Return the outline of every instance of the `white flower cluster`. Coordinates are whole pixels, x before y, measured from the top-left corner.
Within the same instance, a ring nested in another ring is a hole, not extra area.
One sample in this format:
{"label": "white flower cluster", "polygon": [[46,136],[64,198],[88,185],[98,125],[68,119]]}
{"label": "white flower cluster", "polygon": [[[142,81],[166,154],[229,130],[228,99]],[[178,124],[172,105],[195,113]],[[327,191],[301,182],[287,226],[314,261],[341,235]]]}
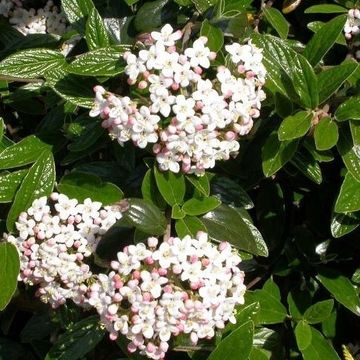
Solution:
{"label": "white flower cluster", "polygon": [[360,34],[360,10],[358,9],[350,9],[347,15],[347,20],[345,24],[344,29],[346,39],[350,40],[353,36]]}
{"label": "white flower cluster", "polygon": [[64,194],[53,193],[50,198],[42,197],[34,201],[28,210],[20,214],[16,226],[19,236],[7,235],[6,240],[16,245],[20,253],[21,267],[19,279],[28,285],[38,285],[37,294],[43,302],[51,304],[55,308],[65,303],[67,299],[71,299],[78,305],[83,305],[87,288],[86,282],[92,275],[88,259],[93,253],[101,237],[121,216],[121,212],[115,207],[106,206],[102,207],[102,203],[86,199],[83,204],[74,199],[70,199]]}
{"label": "white flower cluster", "polygon": [[16,29],[25,35],[30,34],[43,34],[48,33],[57,35],[61,35],[68,30],[67,22],[65,16],[61,13],[59,8],[55,5],[52,0],[48,0],[44,8],[36,9],[32,8],[28,10],[24,8],[21,0],[0,0],[0,14],[9,19],[9,23],[13,25]]}
{"label": "white flower cluster", "polygon": [[171,336],[187,334],[194,345],[201,339],[214,337],[216,328],[222,329],[228,321],[235,323],[235,306],[244,302],[244,293],[246,288],[243,282],[244,274],[237,266],[242,260],[232,249],[229,243],[223,242],[217,247],[209,242],[207,234],[200,231],[195,239],[185,235],[184,239],[172,238],[158,245],[158,240],[152,237],[148,238],[148,246],[142,243],[129,246],[117,254],[117,260],[111,263],[113,270],[108,275],[102,274],[98,275],[97,281],[90,286],[88,303],[97,309],[102,321],[110,333],[110,338],[114,340],[121,334],[126,336],[130,341],[128,347],[129,353],[137,350],[152,359],[163,359],[168,348]]}
{"label": "white flower cluster", "polygon": [[153,151],[161,169],[203,175],[206,169],[215,167],[215,160],[225,160],[236,154],[239,148],[238,137],[247,134],[253,126],[253,119],[258,117],[262,99],[266,98],[262,88],[264,83],[266,72],[262,62],[262,52],[250,42],[245,45],[234,43],[225,47],[229,60],[229,67],[222,66],[210,71],[210,63],[216,56],[206,45],[207,37],[201,37],[183,51],[176,44],[182,37],[181,31],[174,32],[172,27],[167,24],[158,32],[152,32],[147,45],[136,55],[130,52],[123,54],[127,64],[125,71],[128,76],[128,81],[131,86],[136,86],[142,95],[135,98],[118,97],[108,92],[99,85],[94,90],[96,94],[95,103],[90,115],[95,116],[100,115],[103,119],[103,125],[120,144],[132,140],[137,147],[144,148],[150,143],[154,144]]}

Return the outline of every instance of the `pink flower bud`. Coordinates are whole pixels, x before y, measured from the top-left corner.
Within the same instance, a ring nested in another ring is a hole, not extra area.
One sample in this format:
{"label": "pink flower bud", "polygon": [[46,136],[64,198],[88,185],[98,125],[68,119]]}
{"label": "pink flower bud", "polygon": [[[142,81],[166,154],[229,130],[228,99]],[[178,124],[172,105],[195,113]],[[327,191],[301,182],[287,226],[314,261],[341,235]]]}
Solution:
{"label": "pink flower bud", "polygon": [[194,69],[194,72],[199,75],[201,75],[203,71],[203,70],[200,66],[196,66]]}
{"label": "pink flower bud", "polygon": [[143,80],[139,82],[138,87],[138,88],[142,90],[147,88],[148,85],[146,81]]}
{"label": "pink flower bud", "polygon": [[217,55],[216,52],[210,52],[209,57],[209,58],[211,61],[215,60]]}
{"label": "pink flower bud", "polygon": [[156,248],[158,244],[158,239],[154,237],[149,237],[147,240],[148,247],[152,248]]}
{"label": "pink flower bud", "polygon": [[180,86],[178,83],[173,82],[173,84],[171,86],[172,90],[175,91],[179,90]]}
{"label": "pink flower bud", "polygon": [[225,139],[229,141],[231,141],[235,139],[236,138],[236,134],[232,131],[227,131],[225,134]]}

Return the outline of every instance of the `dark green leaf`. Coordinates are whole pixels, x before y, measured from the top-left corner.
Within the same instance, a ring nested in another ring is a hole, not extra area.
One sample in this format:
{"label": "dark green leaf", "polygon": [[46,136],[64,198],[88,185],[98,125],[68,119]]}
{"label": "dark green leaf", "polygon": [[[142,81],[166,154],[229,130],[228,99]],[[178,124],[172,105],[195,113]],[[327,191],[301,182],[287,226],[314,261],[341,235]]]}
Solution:
{"label": "dark green leaf", "polygon": [[81,359],[97,345],[103,338],[105,334],[103,327],[99,324],[99,320],[98,316],[92,316],[78,322],[69,328],[67,332],[62,335],[50,350],[46,356],[45,360],[76,360]]}
{"label": "dark green leaf", "polygon": [[298,347],[301,351],[305,349],[310,345],[312,336],[311,328],[307,322],[303,320],[301,320],[297,325],[295,329],[295,335]]}
{"label": "dark green leaf", "polygon": [[215,5],[218,1],[219,0],[191,0],[195,6],[197,10],[201,13],[203,13],[211,7]]}
{"label": "dark green leaf", "polygon": [[341,186],[340,192],[336,201],[335,207],[335,211],[339,213],[345,213],[352,212],[360,210],[360,183],[354,178],[349,171],[346,175],[344,180]]}
{"label": "dark green leaf", "polygon": [[305,311],[304,318],[308,323],[313,324],[319,323],[323,321],[329,317],[332,311],[334,305],[334,301],[331,298],[330,300],[326,300],[318,302],[311,306]]}
{"label": "dark green leaf", "polygon": [[71,25],[76,28],[82,35],[85,31],[85,25],[87,16],[89,16],[91,12],[94,7],[92,0],[62,0],[61,3],[66,16]]}
{"label": "dark green leaf", "polygon": [[360,120],[360,97],[351,97],[340,105],[337,109],[335,113],[335,116],[337,121],[353,120]]}
{"label": "dark green leaf", "polygon": [[312,181],[318,184],[322,184],[322,174],[321,169],[319,165],[311,154],[305,149],[301,149],[303,150],[297,152],[290,161],[292,165],[293,165]]}
{"label": "dark green leaf", "polygon": [[339,214],[337,213],[333,213],[331,223],[331,233],[333,237],[338,238],[339,238],[351,232],[357,228],[360,224],[360,215],[359,213],[355,213],[347,212],[349,213],[345,213]]}
{"label": "dark green leaf", "polygon": [[172,206],[176,204],[182,204],[185,193],[186,186],[185,185],[185,179],[184,175],[180,173],[176,174],[170,171],[162,172],[155,167],[154,168],[154,172],[156,183],[161,194],[168,204]]}
{"label": "dark green leaf", "polygon": [[141,186],[141,190],[143,198],[148,201],[152,203],[162,209],[166,207],[166,203],[165,201],[158,190],[154,175],[154,170],[149,168],[145,175]]}
{"label": "dark green leaf", "polygon": [[0,296],[0,311],[4,309],[10,301],[17,287],[17,280],[20,269],[20,263],[18,251],[16,247],[12,244],[8,243],[0,243],[0,289],[1,287]]}
{"label": "dark green leaf", "polygon": [[278,136],[280,141],[291,140],[304,136],[307,133],[311,126],[312,114],[305,111],[301,111],[293,115],[289,116],[283,120],[278,131]]}
{"label": "dark green leaf", "polygon": [[292,158],[296,151],[298,144],[298,140],[292,141],[279,141],[277,132],[272,132],[266,141],[262,149],[262,165],[263,171],[265,176],[269,177],[276,173],[279,170]]}
{"label": "dark green leaf", "polygon": [[48,312],[44,313],[34,314],[30,320],[26,323],[25,327],[21,330],[20,337],[22,343],[31,343],[34,341],[43,339],[50,335],[54,329],[54,323],[51,322],[50,317]]}
{"label": "dark green leaf", "polygon": [[206,46],[210,48],[211,51],[218,52],[222,48],[224,41],[224,36],[222,30],[216,26],[212,25],[207,19],[205,19],[202,24],[200,32],[201,36],[203,36],[207,37],[208,41],[206,45]]}
{"label": "dark green leaf", "polygon": [[246,322],[250,321],[251,320],[256,325],[258,322],[258,315],[260,311],[260,307],[259,303],[255,302],[254,303],[241,305],[241,306],[236,309],[236,323],[234,324],[229,322],[226,326],[223,333],[227,333],[228,331],[232,331],[234,330]]}
{"label": "dark green leaf", "polygon": [[316,66],[322,59],[335,43],[339,35],[343,30],[346,20],[346,15],[341,15],[331,20],[323,26],[322,26],[320,30],[315,33],[312,38],[306,46],[303,54],[309,61],[311,65]]}
{"label": "dark green leaf", "polygon": [[83,202],[86,198],[90,198],[94,201],[100,201],[104,205],[114,204],[123,198],[123,192],[115,185],[111,183],[102,181],[98,176],[77,172],[70,173],[70,174],[63,176],[58,185],[58,190],[70,198],[76,198],[79,202]]}
{"label": "dark green leaf", "polygon": [[204,214],[208,212],[217,208],[221,203],[221,201],[216,198],[211,196],[212,197],[203,198],[199,199],[197,198],[193,198],[189,200],[184,203],[182,209],[186,214],[186,215],[195,216]]}
{"label": "dark green leaf", "polygon": [[240,249],[255,255],[266,256],[268,255],[267,247],[258,229],[244,216],[237,210],[226,205],[222,204],[214,210],[204,215],[201,219],[208,231],[210,238],[215,241],[220,242],[226,240],[236,247]]}
{"label": "dark green leaf", "polygon": [[207,359],[210,360],[234,360],[234,355],[236,352],[236,360],[247,360],[251,351],[253,339],[254,325],[252,321],[248,321],[240,326],[228,336],[223,340],[220,343]]}
{"label": "dark green leaf", "polygon": [[176,221],[175,226],[176,232],[179,237],[184,237],[187,235],[191,235],[195,239],[196,235],[199,231],[203,231],[206,232],[207,230],[205,226],[201,220],[196,217],[186,216],[182,219],[180,219]]}
{"label": "dark green leaf", "polygon": [[110,45],[109,37],[103,20],[98,12],[94,6],[90,13],[86,23],[86,28],[85,35],[87,44],[90,50],[93,50],[98,48],[102,48],[106,47]]}
{"label": "dark green leaf", "polygon": [[320,5],[315,5],[311,6],[305,10],[305,13],[313,14],[314,13],[327,13],[325,14],[334,13],[347,13],[348,11],[347,9],[341,6],[334,4],[322,4]]}
{"label": "dark green leaf", "polygon": [[331,148],[336,145],[338,140],[339,136],[338,128],[335,122],[329,117],[324,117],[326,118],[321,118],[320,122],[316,125],[314,133],[315,142],[317,150],[327,150]]}
{"label": "dark green leaf", "polygon": [[285,18],[279,10],[275,8],[271,7],[264,7],[263,12],[267,20],[271,25],[277,32],[281,38],[286,39],[288,35],[289,29],[289,24]]}
{"label": "dark green leaf", "polygon": [[0,173],[0,203],[3,203],[12,202],[19,187],[21,183],[27,172],[27,170],[20,170],[10,173]]}
{"label": "dark green leaf", "polygon": [[316,277],[321,283],[334,297],[337,301],[354,313],[358,316],[360,316],[360,299],[356,289],[352,284],[349,279],[340,273],[334,270],[325,268],[321,268],[317,276]]}
{"label": "dark green leaf", "polygon": [[48,150],[44,150],[43,152],[32,166],[24,178],[18,191],[15,196],[14,201],[8,215],[6,224],[9,231],[15,231],[15,222],[22,211],[26,211],[31,205],[34,200],[40,198],[40,197],[49,195],[53,189],[55,178],[55,165],[52,153]]}

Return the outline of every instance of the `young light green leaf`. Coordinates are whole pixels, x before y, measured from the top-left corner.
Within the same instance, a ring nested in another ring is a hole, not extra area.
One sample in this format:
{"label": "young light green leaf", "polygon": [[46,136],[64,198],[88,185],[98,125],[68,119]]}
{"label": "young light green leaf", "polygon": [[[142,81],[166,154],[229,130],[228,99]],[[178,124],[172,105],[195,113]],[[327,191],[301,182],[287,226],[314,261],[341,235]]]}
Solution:
{"label": "young light green leaf", "polygon": [[27,172],[27,170],[20,170],[10,173],[0,173],[0,203],[3,203],[12,202],[19,187],[21,183]]}
{"label": "young light green leaf", "polygon": [[179,237],[185,237],[186,235],[190,235],[195,238],[197,233],[200,231],[202,231],[206,232],[207,230],[205,226],[201,220],[199,218],[190,216],[186,216],[182,219],[180,219],[176,221],[175,226],[176,232]]}
{"label": "young light green leaf", "polygon": [[210,237],[213,241],[220,242],[224,240],[224,234],[226,234],[226,240],[236,247],[240,249],[255,255],[268,256],[268,249],[258,229],[239,211],[224,204],[222,204],[214,210],[209,212],[201,218],[201,220],[207,229]]}
{"label": "young light green leaf", "polygon": [[123,198],[123,192],[115,185],[111,183],[102,181],[98,176],[77,172],[73,172],[62,177],[57,187],[60,192],[66,195],[70,198],[76,198],[79,202],[83,202],[86,198],[90,198],[94,201],[98,201],[105,205],[109,205],[115,203]]}
{"label": "young light green leaf", "polygon": [[298,140],[292,141],[279,141],[277,132],[272,132],[266,141],[262,149],[262,166],[265,177],[270,177],[279,170],[292,158],[296,151],[298,144]]}
{"label": "young light green leaf", "polygon": [[195,175],[187,175],[186,178],[200,193],[206,196],[209,196],[210,194],[210,183],[208,178],[206,175],[199,177]]}
{"label": "young light green leaf", "polygon": [[109,36],[108,34],[102,18],[94,6],[91,11],[88,18],[86,23],[86,27],[85,36],[87,44],[90,50],[93,50],[98,48],[102,48],[106,47],[110,45]]}
{"label": "young light green leaf", "polygon": [[32,166],[24,178],[18,191],[15,196],[14,201],[9,211],[6,223],[8,231],[15,231],[15,222],[22,211],[26,211],[31,205],[34,200],[40,198],[40,197],[49,195],[53,189],[55,178],[55,165],[52,153],[48,150],[44,150],[43,152]]}
{"label": "young light green leaf", "polygon": [[107,47],[91,51],[83,54],[78,57],[68,66],[66,70],[71,73],[78,75],[89,76],[114,76],[119,74],[123,72],[125,64],[122,55],[126,48],[121,46],[114,46],[112,47]]}
{"label": "young light green leaf", "polygon": [[346,235],[356,229],[360,224],[360,214],[356,212],[341,213],[339,214],[334,212],[332,215],[331,224],[331,233],[334,238],[339,238],[345,235]]}
{"label": "young light green leaf", "polygon": [[28,50],[23,50],[9,56],[0,62],[0,75],[3,77],[29,79],[46,77],[45,76],[54,69],[64,66],[66,62],[63,54],[58,51],[47,49],[26,49]]}
{"label": "young light green leaf", "polygon": [[341,15],[331,20],[323,26],[322,26],[320,30],[315,33],[309,42],[306,46],[303,54],[309,61],[311,65],[316,66],[322,59],[335,43],[339,35],[343,30],[346,20],[346,15]]}
{"label": "young light green leaf", "polygon": [[222,30],[218,27],[213,25],[206,19],[205,19],[202,24],[200,32],[201,36],[203,36],[207,37],[208,41],[206,45],[206,46],[210,48],[211,51],[217,52],[222,48],[224,41],[224,36]]}
{"label": "young light green leaf", "polygon": [[4,310],[4,309],[10,301],[17,287],[17,280],[20,269],[20,262],[19,255],[17,249],[13,244],[9,243],[0,243],[0,290],[0,311]]}
{"label": "young light green leaf", "polygon": [[341,186],[340,192],[336,201],[335,208],[335,212],[340,213],[345,213],[352,212],[360,210],[360,182],[356,180],[349,171],[346,175],[344,180]]}
{"label": "young light green leaf", "polygon": [[204,214],[208,212],[217,208],[221,203],[221,201],[215,197],[211,196],[212,197],[207,197],[199,199],[197,198],[193,198],[189,200],[186,201],[183,205],[182,210],[187,214],[185,215],[195,216]]}
{"label": "young light green leaf", "polygon": [[293,115],[289,116],[284,119],[280,126],[278,133],[279,141],[292,140],[303,136],[307,133],[311,126],[312,114],[308,112],[304,111],[300,111]]}
{"label": "young light green leaf", "polygon": [[351,61],[347,61],[339,65],[331,67],[331,68],[320,72],[317,76],[318,80],[319,92],[319,102],[322,103],[324,102],[339,89],[346,80],[355,72],[359,65],[355,62]]}
{"label": "young light green leaf", "polygon": [[264,7],[263,12],[267,20],[271,25],[277,32],[281,38],[286,39],[288,35],[289,29],[289,24],[283,15],[278,9],[271,7]]}
{"label": "young light green leaf", "polygon": [[351,97],[340,105],[337,109],[335,113],[335,117],[337,121],[354,120],[360,120],[360,97]]}
{"label": "young light green leaf", "polygon": [[334,13],[347,13],[348,11],[347,9],[339,5],[333,4],[322,4],[320,5],[315,5],[311,6],[304,11],[304,13],[310,14],[319,13],[323,13],[327,14]]}
{"label": "young light green leaf", "polygon": [[304,350],[310,345],[312,336],[311,328],[307,322],[303,320],[301,320],[297,325],[295,329],[295,334],[296,340],[299,350]]}
{"label": "young light green leaf", "polygon": [[177,219],[175,220],[182,219],[186,216],[186,214],[182,208],[177,204],[176,204],[172,206],[171,217],[173,219]]}
{"label": "young light green leaf", "polygon": [[97,345],[103,338],[105,334],[104,328],[100,325],[98,316],[91,316],[74,324],[63,334],[59,338],[47,354],[44,360],[76,360],[81,359]]}
{"label": "young light green leaf", "polygon": [[185,193],[186,186],[185,185],[185,179],[184,175],[180,173],[176,174],[170,171],[162,172],[156,167],[154,167],[154,172],[156,183],[161,194],[167,203],[172,206],[176,204],[182,204]]}
{"label": "young light green leaf", "polygon": [[252,321],[248,321],[240,326],[228,336],[223,340],[218,345],[208,358],[208,360],[234,360],[234,354],[236,354],[236,360],[247,360],[251,351],[253,339],[254,325]]}
{"label": "young light green leaf", "polygon": [[323,321],[329,317],[332,311],[334,305],[334,301],[331,299],[327,300],[326,300],[318,302],[312,305],[305,311],[304,318],[309,324],[314,324],[319,323]]}
{"label": "young light green leaf", "polygon": [[314,133],[315,142],[317,150],[327,150],[331,148],[337,144],[339,137],[338,127],[334,121],[329,117],[324,117],[326,118],[321,118],[320,122],[316,125]]}
{"label": "young light green leaf", "polygon": [[348,278],[336,271],[328,268],[321,268],[317,276],[316,277],[327,290],[333,295],[336,300],[348,309],[358,316],[360,316],[360,299],[356,289]]}

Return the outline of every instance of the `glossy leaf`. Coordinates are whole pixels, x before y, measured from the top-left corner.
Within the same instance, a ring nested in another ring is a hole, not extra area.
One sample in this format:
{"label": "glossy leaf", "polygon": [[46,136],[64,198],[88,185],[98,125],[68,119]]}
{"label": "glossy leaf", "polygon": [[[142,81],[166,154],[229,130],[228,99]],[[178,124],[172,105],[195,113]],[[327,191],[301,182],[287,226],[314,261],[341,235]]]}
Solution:
{"label": "glossy leaf", "polygon": [[210,183],[208,178],[206,175],[204,176],[199,177],[195,175],[187,175],[186,178],[200,193],[206,196],[209,196],[210,194]]}
{"label": "glossy leaf", "polygon": [[360,213],[355,213],[349,212],[347,213],[333,213],[331,221],[331,233],[333,237],[338,238],[342,237],[342,236],[346,235],[356,229],[360,224]]}
{"label": "glossy leaf", "polygon": [[286,117],[281,124],[278,133],[279,139],[280,141],[291,140],[304,136],[309,130],[311,125],[312,114],[305,111],[301,111],[293,115]]}
{"label": "glossy leaf", "polygon": [[315,33],[312,38],[306,46],[303,54],[309,61],[311,65],[316,66],[322,59],[335,43],[339,35],[343,30],[346,20],[346,16],[341,15],[331,20],[323,26],[322,26],[320,30]]}
{"label": "glossy leaf", "polygon": [[31,205],[34,200],[42,196],[47,196],[52,192],[55,180],[55,166],[53,156],[49,150],[42,151],[43,152],[32,166],[24,178],[17,193],[16,194],[12,205],[9,211],[6,224],[9,231],[15,231],[15,222],[22,211],[26,211]]}
{"label": "glossy leaf", "polygon": [[305,311],[304,318],[308,323],[313,324],[319,323],[323,321],[329,317],[332,311],[334,305],[334,301],[331,298],[330,300],[326,300],[318,302],[311,306]]}
{"label": "glossy leaf", "polygon": [[351,97],[340,105],[337,109],[335,113],[335,117],[337,121],[354,120],[360,120],[360,97]]}
{"label": "glossy leaf", "polygon": [[78,322],[72,326],[63,334],[59,338],[47,354],[44,360],[76,360],[81,359],[97,345],[103,338],[105,334],[105,331],[99,323],[99,316],[91,316]]}
{"label": "glossy leaf", "polygon": [[348,309],[354,313],[358,316],[360,316],[360,299],[356,289],[352,284],[349,279],[340,273],[334,270],[326,268],[321,268],[317,276],[316,277],[321,283],[332,295],[336,300]]}
{"label": "glossy leaf", "polygon": [[337,144],[339,137],[338,127],[334,121],[329,117],[324,117],[326,118],[321,118],[320,122],[316,125],[314,133],[315,142],[317,150],[327,150],[331,148]]}
{"label": "glossy leaf", "polygon": [[72,25],[74,27],[80,31],[80,33],[85,33],[85,27],[86,19],[90,14],[94,6],[92,0],[61,0],[62,9],[63,9],[68,20]]}
{"label": "glossy leaf", "polygon": [[327,14],[332,13],[347,13],[348,10],[345,8],[339,5],[333,4],[322,4],[320,5],[315,5],[311,6],[304,11],[304,13],[310,14],[319,13],[323,13]]}
{"label": "glossy leaf", "polygon": [[277,32],[281,38],[286,39],[288,35],[289,29],[289,24],[285,18],[279,10],[275,8],[271,7],[264,7],[263,12],[265,16],[266,19]]}
{"label": "glossy leaf", "polygon": [[309,179],[317,184],[321,184],[323,179],[322,178],[322,174],[321,169],[319,165],[311,154],[311,153],[304,149],[297,152],[290,161],[292,165],[293,165],[302,173]]}
{"label": "glossy leaf", "polygon": [[296,340],[298,347],[301,351],[305,349],[309,346],[311,342],[312,336],[311,328],[307,322],[303,320],[301,320],[297,325],[295,329],[295,334]]}
{"label": "glossy leaf", "polygon": [[335,208],[336,213],[345,213],[352,212],[360,210],[360,183],[354,178],[349,171],[346,175],[344,180],[341,186],[340,192],[336,201]]}
{"label": "glossy leaf", "polygon": [[217,0],[191,0],[192,2],[195,6],[197,10],[201,13],[203,13],[211,7],[215,5],[217,2]]}
{"label": "glossy leaf", "polygon": [[240,249],[255,255],[266,256],[268,255],[268,249],[258,229],[244,216],[237,210],[226,205],[222,204],[214,210],[208,213],[201,218],[201,220],[206,227],[211,239],[218,242],[225,240],[229,242],[236,247]]}
{"label": "glossy leaf", "polygon": [[205,19],[202,24],[200,32],[201,36],[204,36],[208,38],[208,41],[206,45],[212,51],[217,52],[222,48],[224,41],[224,36],[222,30],[218,27],[214,25],[213,25],[206,19]]}
{"label": "glossy leaf", "polygon": [[236,356],[237,360],[247,360],[251,351],[253,338],[254,326],[252,321],[248,321],[240,326],[228,336],[223,340],[222,340],[216,348],[210,355],[207,360],[233,360],[235,352],[237,354]]}
{"label": "glossy leaf", "polygon": [[201,215],[213,210],[217,208],[221,203],[221,201],[216,198],[217,197],[210,197],[198,199],[199,198],[193,198],[189,200],[186,201],[183,205],[182,209],[187,215],[194,216]]}
{"label": "glossy leaf", "polygon": [[278,135],[276,132],[272,132],[266,141],[262,149],[262,168],[265,176],[269,177],[276,173],[279,170],[292,158],[296,151],[298,144],[298,140],[292,141],[282,141],[282,142],[278,140]]}
{"label": "glossy leaf", "polygon": [[176,174],[170,171],[162,172],[155,167],[154,168],[154,173],[157,186],[161,194],[167,203],[172,206],[176,204],[182,204],[185,193],[185,178],[183,174]]}
{"label": "glossy leaf", "polygon": [[207,230],[205,226],[201,220],[199,218],[190,216],[185,216],[185,217],[176,221],[175,226],[176,232],[179,237],[184,237],[187,235],[191,235],[195,239],[196,235],[199,231],[203,231],[206,232]]}
{"label": "glossy leaf", "polygon": [[171,214],[171,218],[174,219],[183,219],[186,215],[185,211],[177,204],[175,204],[172,208]]}
{"label": "glossy leaf", "polygon": [[18,276],[20,269],[20,261],[18,251],[14,245],[10,243],[0,243],[0,289],[1,287],[0,296],[0,312],[4,309],[10,301],[17,287]]}
{"label": "glossy leaf", "polygon": [[94,201],[98,201],[105,205],[113,204],[119,201],[123,198],[123,192],[115,185],[111,183],[102,181],[98,176],[79,172],[73,172],[62,177],[57,187],[60,192],[66,195],[70,198],[74,198],[81,202],[88,198]]}
{"label": "glossy leaf", "polygon": [[27,172],[27,170],[20,170],[10,173],[0,173],[0,203],[3,203],[12,202],[19,187],[21,183]]}
{"label": "glossy leaf", "polygon": [[94,50],[94,49],[106,47],[110,45],[109,35],[108,34],[103,20],[98,12],[94,6],[91,11],[87,20],[86,24],[86,28],[85,35],[87,44],[90,50]]}

